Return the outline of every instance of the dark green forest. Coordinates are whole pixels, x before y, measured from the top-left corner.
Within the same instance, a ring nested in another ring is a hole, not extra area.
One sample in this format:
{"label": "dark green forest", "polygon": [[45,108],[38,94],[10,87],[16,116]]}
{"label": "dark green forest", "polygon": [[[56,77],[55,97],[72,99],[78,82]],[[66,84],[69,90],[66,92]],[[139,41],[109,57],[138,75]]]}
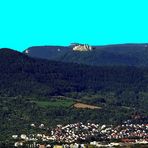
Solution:
{"label": "dark green forest", "polygon": [[[64,124],[78,122],[96,122],[102,124],[104,123],[109,124],[114,124],[121,123],[131,118],[133,114],[137,114],[141,116],[142,120],[147,121],[148,103],[148,68],[139,68],[127,66],[101,66],[99,67],[68,63],[57,62],[45,60],[31,58],[21,53],[8,49],[1,49],[0,52],[0,129],[1,133],[0,137],[0,141],[11,138],[11,134],[21,133],[38,132],[29,127],[31,123],[39,124],[43,123],[47,126],[51,127],[57,124]],[[76,102],[81,102],[99,106],[101,109],[90,110],[90,109],[75,109],[72,104]]]}

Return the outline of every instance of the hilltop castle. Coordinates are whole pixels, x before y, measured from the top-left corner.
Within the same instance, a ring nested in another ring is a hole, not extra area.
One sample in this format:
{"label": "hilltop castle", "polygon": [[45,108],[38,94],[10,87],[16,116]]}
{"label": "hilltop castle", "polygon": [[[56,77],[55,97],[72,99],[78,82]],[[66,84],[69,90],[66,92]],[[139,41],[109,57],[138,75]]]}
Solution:
{"label": "hilltop castle", "polygon": [[93,47],[87,44],[86,44],[72,43],[71,46],[74,52],[75,51],[92,51],[93,48],[91,48]]}

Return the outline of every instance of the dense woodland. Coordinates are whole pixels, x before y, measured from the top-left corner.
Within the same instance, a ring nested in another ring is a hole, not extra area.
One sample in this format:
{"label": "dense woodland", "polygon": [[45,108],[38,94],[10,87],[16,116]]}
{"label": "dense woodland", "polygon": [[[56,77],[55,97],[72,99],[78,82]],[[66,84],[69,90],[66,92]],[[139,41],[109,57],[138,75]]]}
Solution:
{"label": "dense woodland", "polygon": [[[43,123],[47,126],[51,127],[57,124],[64,124],[82,121],[83,122],[94,122],[112,124],[120,123],[131,118],[135,114],[141,117],[142,122],[147,122],[148,102],[148,68],[141,68],[122,66],[106,66],[98,67],[50,61],[31,58],[21,53],[8,49],[1,49],[0,52],[0,129],[1,133],[0,137],[0,141],[5,140],[7,136],[9,140],[11,134],[31,132],[38,132],[29,127],[31,123],[39,124]],[[99,106],[102,108],[97,110],[83,109],[77,109],[72,106],[73,102],[82,102]],[[65,102],[65,106],[64,106],[56,102],[54,106],[49,105],[56,100],[61,100],[61,97]],[[71,104],[66,102],[71,100]]]}

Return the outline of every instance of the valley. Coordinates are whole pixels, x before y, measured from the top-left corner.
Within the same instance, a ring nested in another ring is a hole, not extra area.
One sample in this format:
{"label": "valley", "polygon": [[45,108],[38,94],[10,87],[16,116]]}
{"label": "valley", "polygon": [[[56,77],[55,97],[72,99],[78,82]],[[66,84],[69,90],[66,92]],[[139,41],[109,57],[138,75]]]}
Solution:
{"label": "valley", "polygon": [[11,136],[17,134],[19,135],[24,133],[26,134],[37,133],[41,130],[37,128],[30,128],[30,124],[43,124],[49,127],[55,128],[59,124],[63,125],[82,122],[85,124],[91,122],[95,124],[120,125],[125,121],[130,120],[134,120],[134,124],[145,124],[148,122],[148,118],[147,114],[148,110],[147,105],[148,107],[148,89],[147,85],[148,79],[148,67],[120,66],[92,66],[80,64],[60,62],[33,58],[19,52],[6,48],[0,50],[0,128],[1,133],[0,138],[0,142],[11,141]]}

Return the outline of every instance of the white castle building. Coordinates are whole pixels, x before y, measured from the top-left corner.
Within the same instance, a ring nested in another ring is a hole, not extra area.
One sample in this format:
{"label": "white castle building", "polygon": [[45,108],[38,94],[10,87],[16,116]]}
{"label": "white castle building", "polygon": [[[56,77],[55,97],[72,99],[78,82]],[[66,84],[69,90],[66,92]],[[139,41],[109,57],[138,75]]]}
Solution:
{"label": "white castle building", "polygon": [[72,43],[71,46],[73,47],[73,51],[92,51],[93,47],[92,49],[92,46],[87,45],[89,44],[84,44]]}

